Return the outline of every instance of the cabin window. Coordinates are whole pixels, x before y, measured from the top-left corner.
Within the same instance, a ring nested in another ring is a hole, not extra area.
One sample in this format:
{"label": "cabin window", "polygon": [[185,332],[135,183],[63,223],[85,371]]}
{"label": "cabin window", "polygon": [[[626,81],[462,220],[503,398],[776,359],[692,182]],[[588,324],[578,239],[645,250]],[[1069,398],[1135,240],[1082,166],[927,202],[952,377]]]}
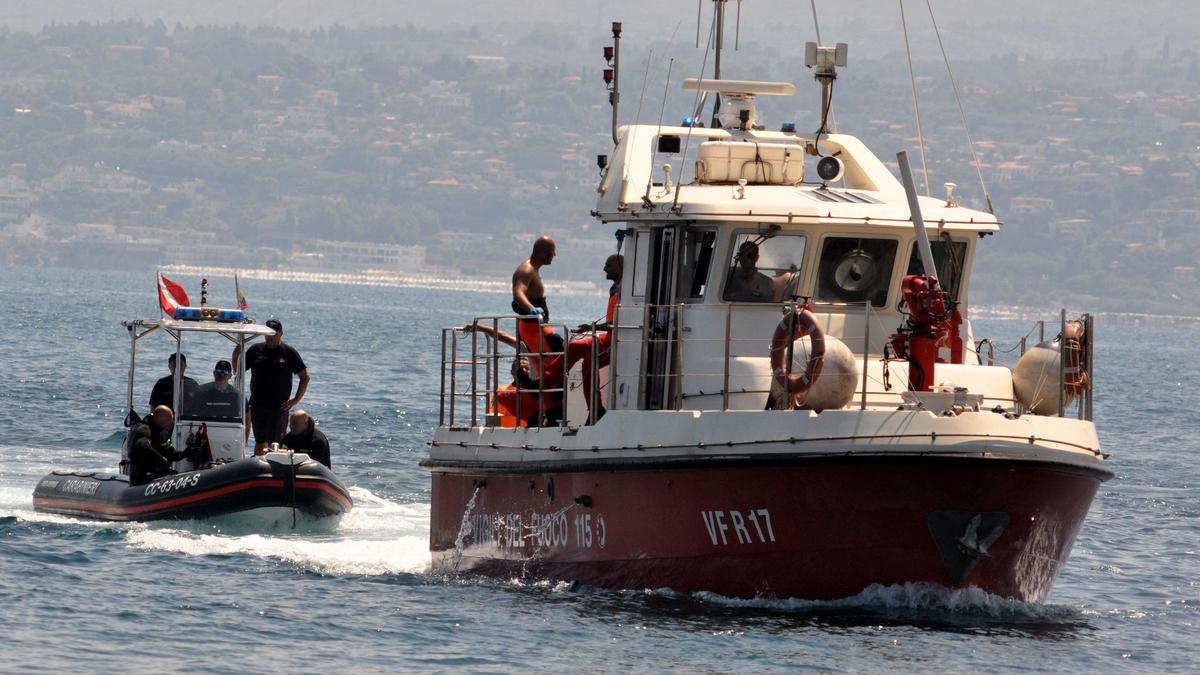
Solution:
{"label": "cabin window", "polygon": [[[930,242],[940,287],[949,293],[951,300],[957,301],[959,289],[962,280],[967,250],[967,242],[959,240],[951,240],[948,234],[944,234],[942,239]],[[914,242],[906,274],[924,274],[924,268],[916,242]]]}
{"label": "cabin window", "polygon": [[816,301],[832,303],[861,304],[870,299],[872,306],[881,307],[886,305],[898,244],[897,240],[857,237],[829,237],[824,240],[820,258],[816,295]]}
{"label": "cabin window", "polygon": [[798,296],[799,272],[804,256],[807,237],[797,234],[768,234],[747,232],[735,234],[730,247],[730,257],[725,267],[725,286],[722,299],[733,302],[782,302]]}
{"label": "cabin window", "polygon": [[679,295],[681,299],[703,299],[706,293],[717,236],[716,230],[699,230],[687,229],[684,233],[684,246],[681,259],[682,269]]}

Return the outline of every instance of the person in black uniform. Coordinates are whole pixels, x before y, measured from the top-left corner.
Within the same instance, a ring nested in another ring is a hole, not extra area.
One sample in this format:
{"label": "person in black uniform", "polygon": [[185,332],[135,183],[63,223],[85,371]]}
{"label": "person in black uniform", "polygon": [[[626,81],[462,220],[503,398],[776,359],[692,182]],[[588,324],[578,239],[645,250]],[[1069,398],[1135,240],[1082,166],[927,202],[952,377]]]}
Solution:
{"label": "person in black uniform", "polygon": [[330,449],[326,436],[316,427],[315,420],[303,410],[297,409],[290,415],[290,431],[283,439],[281,444],[294,451],[307,453],[312,459],[320,462],[331,469]]}
{"label": "person in black uniform", "polygon": [[[304,361],[296,350],[282,341],[283,329],[278,319],[269,319],[265,325],[275,331],[274,335],[265,337],[265,343],[256,343],[246,350],[246,369],[252,373],[250,388],[250,404],[251,422],[255,439],[255,454],[264,454],[271,443],[280,441],[286,430],[289,411],[303,398],[309,383],[309,375]],[[240,347],[234,349],[233,364],[237,365],[240,354]],[[299,382],[293,397],[292,392],[293,375],[298,376]]]}
{"label": "person in black uniform", "polygon": [[130,433],[129,457],[130,465],[130,485],[139,485],[174,472],[171,465],[185,456],[187,451],[178,451],[173,447],[172,434],[174,422],[174,414],[169,406],[159,405],[139,423],[132,427]]}
{"label": "person in black uniform", "polygon": [[[168,406],[175,411],[176,407],[173,402],[173,381],[176,368],[176,353],[169,355],[168,364],[171,374],[159,379],[155,384],[150,395],[149,406],[151,410],[163,405]],[[194,379],[185,376],[187,363],[186,356],[180,353],[179,357],[183,396],[185,403],[198,384]]]}

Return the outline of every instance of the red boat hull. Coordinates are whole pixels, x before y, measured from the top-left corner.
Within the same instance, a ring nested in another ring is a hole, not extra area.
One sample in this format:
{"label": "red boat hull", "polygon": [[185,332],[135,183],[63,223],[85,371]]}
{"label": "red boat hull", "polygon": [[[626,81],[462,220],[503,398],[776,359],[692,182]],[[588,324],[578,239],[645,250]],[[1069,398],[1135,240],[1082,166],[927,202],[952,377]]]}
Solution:
{"label": "red boat hull", "polygon": [[930,583],[953,587],[976,587],[997,595],[1032,602],[1042,602],[1065,561],[1100,483],[1109,473],[1057,464],[990,459],[909,457],[778,461],[755,464],[746,461],[639,469],[631,466],[530,474],[516,467],[426,465],[433,473],[431,548],[436,568],[571,580],[604,587],[634,589],[668,587],[681,592],[709,591],[732,597],[787,597],[829,599],[852,596],[871,584]]}

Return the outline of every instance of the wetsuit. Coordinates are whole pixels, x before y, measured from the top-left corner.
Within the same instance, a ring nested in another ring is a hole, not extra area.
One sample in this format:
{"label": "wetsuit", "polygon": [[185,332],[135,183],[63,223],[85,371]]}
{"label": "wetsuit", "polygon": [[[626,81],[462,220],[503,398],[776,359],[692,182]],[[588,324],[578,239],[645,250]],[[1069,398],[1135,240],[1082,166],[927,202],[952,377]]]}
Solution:
{"label": "wetsuit", "polygon": [[130,429],[129,459],[130,463],[130,485],[139,485],[160,477],[174,473],[171,464],[185,457],[185,452],[175,450],[171,438],[173,429],[160,429],[153,421],[152,413]]}
{"label": "wetsuit", "polygon": [[313,459],[331,468],[330,448],[326,436],[310,421],[307,429],[301,433],[289,433],[283,437],[281,444],[294,451],[306,453]]}

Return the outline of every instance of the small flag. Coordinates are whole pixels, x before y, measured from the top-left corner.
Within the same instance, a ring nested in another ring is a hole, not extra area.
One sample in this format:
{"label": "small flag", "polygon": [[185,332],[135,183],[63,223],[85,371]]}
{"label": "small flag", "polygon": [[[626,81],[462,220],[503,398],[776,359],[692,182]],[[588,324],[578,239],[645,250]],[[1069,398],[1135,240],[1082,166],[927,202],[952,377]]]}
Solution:
{"label": "small flag", "polygon": [[237,275],[235,272],[235,289],[237,297],[238,308],[243,311],[248,310],[248,303],[245,294],[240,290],[240,286]]}
{"label": "small flag", "polygon": [[175,310],[181,307],[189,305],[189,300],[185,290],[181,285],[168,279],[160,273],[158,275],[158,290],[161,310],[169,317],[173,317]]}

